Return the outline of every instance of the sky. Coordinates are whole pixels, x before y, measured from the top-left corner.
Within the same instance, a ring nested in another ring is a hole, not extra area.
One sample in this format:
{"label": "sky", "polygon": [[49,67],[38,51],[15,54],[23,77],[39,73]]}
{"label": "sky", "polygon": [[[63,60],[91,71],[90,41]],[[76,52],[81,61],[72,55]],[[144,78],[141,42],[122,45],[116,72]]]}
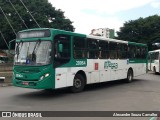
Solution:
{"label": "sky", "polygon": [[119,31],[120,27],[122,27],[124,23],[130,20],[135,20],[141,17],[145,18],[146,17],[157,14],[158,15],[160,15],[160,0],[48,0],[52,5],[54,7],[57,9],[61,9],[64,13],[65,17],[70,19],[73,23],[74,28],[75,26],[75,32],[80,33],[86,34],[90,34],[92,29],[105,28],[115,29],[115,31]]}

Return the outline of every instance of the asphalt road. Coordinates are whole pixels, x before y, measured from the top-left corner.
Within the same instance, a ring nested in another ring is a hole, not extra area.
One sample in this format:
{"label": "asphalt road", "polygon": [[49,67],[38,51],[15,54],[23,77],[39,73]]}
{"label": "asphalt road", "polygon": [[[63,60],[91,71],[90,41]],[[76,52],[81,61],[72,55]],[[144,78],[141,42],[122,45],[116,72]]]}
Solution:
{"label": "asphalt road", "polygon": [[[137,77],[135,79],[132,83],[124,83],[121,81],[117,81],[102,83],[98,84],[88,85],[83,92],[79,93],[71,93],[64,89],[56,90],[52,92],[47,92],[43,90],[39,90],[20,88],[12,86],[4,87],[0,87],[0,111],[160,111],[160,75],[156,75],[152,73],[150,73]],[[131,118],[122,118],[125,120],[130,120]],[[98,120],[99,118],[92,118],[92,120]],[[138,119],[132,118],[133,120],[141,120],[142,118]],[[105,120],[110,120],[106,117]],[[85,118],[88,120],[91,118]],[[150,118],[145,118],[146,120]],[[115,120],[113,117],[112,120]],[[76,118],[79,119],[81,118]]]}

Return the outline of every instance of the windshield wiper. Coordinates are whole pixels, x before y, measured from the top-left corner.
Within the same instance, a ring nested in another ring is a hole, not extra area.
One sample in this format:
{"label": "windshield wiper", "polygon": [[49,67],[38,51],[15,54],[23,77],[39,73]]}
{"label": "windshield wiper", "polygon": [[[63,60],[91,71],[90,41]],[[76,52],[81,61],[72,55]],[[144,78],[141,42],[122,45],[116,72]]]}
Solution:
{"label": "windshield wiper", "polygon": [[21,41],[17,43],[16,51],[17,57],[17,61],[21,50],[19,48],[20,43],[22,43],[21,48],[22,50],[23,42],[24,41]]}
{"label": "windshield wiper", "polygon": [[37,51],[39,44],[40,46],[41,40],[39,39],[36,43],[33,50],[32,55],[32,61],[35,62],[36,60],[36,51],[37,53],[36,49]]}

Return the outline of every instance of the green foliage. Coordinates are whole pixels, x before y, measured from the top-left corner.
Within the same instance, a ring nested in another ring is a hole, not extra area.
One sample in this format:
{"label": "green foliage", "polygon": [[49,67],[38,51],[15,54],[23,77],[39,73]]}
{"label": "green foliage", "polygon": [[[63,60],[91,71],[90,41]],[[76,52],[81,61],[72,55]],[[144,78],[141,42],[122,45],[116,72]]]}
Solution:
{"label": "green foliage", "polygon": [[[41,27],[50,28],[60,29],[70,31],[74,31],[74,28],[71,21],[64,16],[64,12],[59,9],[57,9],[51,5],[48,1],[49,0],[22,0],[27,7],[38,23]],[[21,30],[26,29],[27,29],[24,24],[18,16],[16,12],[13,8],[8,0],[0,0],[0,5],[2,8],[14,29],[15,29],[16,33]],[[20,1],[21,0],[10,0],[11,1],[23,19],[28,28],[38,28],[37,24],[35,22],[24,7]],[[1,10],[0,11],[0,30],[3,34],[8,44],[9,42],[9,41],[16,38],[16,36],[9,25],[6,19]],[[0,36],[0,49],[6,49],[7,47],[1,35]]]}
{"label": "green foliage", "polygon": [[160,16],[156,15],[152,15],[154,16],[150,16],[145,18],[140,18],[136,20],[131,20],[127,22],[125,22],[123,27],[121,27],[119,32],[117,32],[118,38],[118,39],[122,39],[123,40],[135,42],[146,43],[147,43],[150,47],[152,43],[158,40],[159,40],[160,43]]}

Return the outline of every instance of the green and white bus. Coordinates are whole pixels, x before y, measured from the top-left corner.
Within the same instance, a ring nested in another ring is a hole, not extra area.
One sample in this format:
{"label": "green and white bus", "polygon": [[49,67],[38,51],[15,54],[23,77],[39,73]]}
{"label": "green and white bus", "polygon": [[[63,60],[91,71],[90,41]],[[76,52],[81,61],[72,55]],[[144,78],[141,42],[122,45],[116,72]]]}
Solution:
{"label": "green and white bus", "polygon": [[147,67],[147,45],[144,44],[112,39],[105,38],[101,37],[75,33],[56,29],[39,28],[37,29],[31,29],[18,32],[16,40],[15,54],[14,63],[14,68],[13,83],[15,86],[27,88],[44,89],[48,90],[69,87],[72,92],[78,92],[82,91],[85,85],[88,84],[97,83],[115,80],[124,79],[128,82],[132,81],[133,77],[146,73]]}
{"label": "green and white bus", "polygon": [[148,70],[152,71],[156,73],[160,73],[160,49],[156,50],[150,51],[148,53]]}

